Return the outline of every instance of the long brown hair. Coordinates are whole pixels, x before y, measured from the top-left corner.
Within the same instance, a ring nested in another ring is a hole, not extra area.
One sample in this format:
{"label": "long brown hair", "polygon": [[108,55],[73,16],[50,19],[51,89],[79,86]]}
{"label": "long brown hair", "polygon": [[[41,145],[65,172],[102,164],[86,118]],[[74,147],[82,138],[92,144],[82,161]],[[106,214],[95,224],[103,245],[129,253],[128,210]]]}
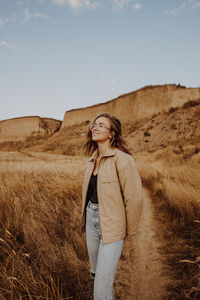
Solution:
{"label": "long brown hair", "polygon": [[110,129],[112,134],[112,138],[110,144],[111,147],[117,148],[124,152],[129,154],[132,155],[131,151],[127,144],[127,143],[122,136],[121,123],[118,118],[117,118],[114,116],[107,113],[102,113],[95,117],[95,118],[88,128],[87,137],[85,144],[83,145],[83,149],[85,153],[85,154],[90,155],[98,148],[98,144],[94,141],[93,142],[92,137],[91,124],[92,124],[100,117],[105,117],[109,119],[110,121]]}

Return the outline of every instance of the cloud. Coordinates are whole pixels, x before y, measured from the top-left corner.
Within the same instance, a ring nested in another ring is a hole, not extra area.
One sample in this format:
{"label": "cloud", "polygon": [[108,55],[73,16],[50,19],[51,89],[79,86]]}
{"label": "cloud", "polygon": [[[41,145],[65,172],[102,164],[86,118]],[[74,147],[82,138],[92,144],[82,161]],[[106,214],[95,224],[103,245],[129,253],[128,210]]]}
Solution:
{"label": "cloud", "polygon": [[115,10],[120,11],[118,10],[123,10],[125,6],[129,4],[129,3],[133,1],[131,0],[112,0],[113,4],[114,11]]}
{"label": "cloud", "polygon": [[140,10],[142,7],[141,3],[137,2],[139,3],[135,3],[133,6],[134,10]]}
{"label": "cloud", "polygon": [[32,16],[27,8],[24,10],[24,23],[26,23],[33,18],[32,17]]}
{"label": "cloud", "polygon": [[164,11],[165,14],[172,15],[179,14],[182,10],[186,8],[187,4],[185,1],[184,3],[183,3],[177,8],[170,10]]}
{"label": "cloud", "polygon": [[100,7],[101,5],[99,1],[83,0],[52,0],[52,3],[56,5],[63,6],[67,5],[74,10],[77,10],[83,8],[87,8],[91,9]]}
{"label": "cloud", "polygon": [[166,14],[171,15],[178,14],[180,11],[180,9],[172,9],[174,10],[169,10],[163,12]]}
{"label": "cloud", "polygon": [[7,48],[15,50],[17,50],[17,47],[15,43],[13,43],[3,40],[4,41],[0,41],[0,48],[4,47]]}
{"label": "cloud", "polygon": [[188,1],[184,1],[178,8],[175,8],[171,10],[164,11],[165,14],[172,15],[177,15],[179,14],[184,10],[188,8],[196,8],[200,6],[200,2],[198,0],[198,2],[195,0],[186,0]]}
{"label": "cloud", "polygon": [[[104,6],[106,2],[110,2],[112,3],[112,7],[114,11],[118,11],[122,10],[127,6],[130,4],[135,2],[135,0],[108,0],[104,2],[105,1],[95,0],[51,0],[51,1],[54,5],[61,6],[66,6],[70,7],[74,11],[82,9],[93,9],[98,8]],[[138,10],[142,8],[142,7],[141,3],[137,2],[133,5],[134,10]]]}
{"label": "cloud", "polygon": [[2,18],[0,18],[0,26],[3,26],[4,24],[4,22]]}
{"label": "cloud", "polygon": [[124,10],[126,6],[131,5],[129,4],[133,4],[133,9],[135,10],[139,10],[143,7],[142,6],[140,2],[133,3],[136,1],[134,0],[110,0],[112,1],[113,9],[116,12]]}
{"label": "cloud", "polygon": [[9,17],[5,17],[4,19],[0,17],[0,27],[6,25],[6,23],[12,23],[16,21],[17,15],[16,13],[13,13],[13,15]]}
{"label": "cloud", "polygon": [[17,13],[12,13],[14,14],[10,17],[8,17],[4,19],[5,23],[7,23],[11,22],[11,23],[15,22],[17,17]]}
{"label": "cloud", "polygon": [[63,6],[68,4],[68,0],[52,0],[52,2],[53,4]]}
{"label": "cloud", "polygon": [[39,13],[35,12],[37,13],[35,13],[32,15],[34,19],[35,18],[40,18],[45,19],[49,19],[49,16]]}
{"label": "cloud", "polygon": [[36,18],[49,19],[49,16],[36,12],[34,13],[30,13],[29,9],[27,8],[25,8],[24,11],[24,20],[23,22],[24,24],[30,21],[31,19]]}
{"label": "cloud", "polygon": [[3,48],[5,48],[15,51],[25,54],[29,54],[30,52],[31,51],[22,47],[19,47],[14,43],[8,40],[0,40],[0,49]]}
{"label": "cloud", "polygon": [[194,8],[196,8],[200,7],[200,2],[195,3],[192,7]]}
{"label": "cloud", "polygon": [[186,8],[187,4],[186,3],[182,3],[179,8],[182,9]]}

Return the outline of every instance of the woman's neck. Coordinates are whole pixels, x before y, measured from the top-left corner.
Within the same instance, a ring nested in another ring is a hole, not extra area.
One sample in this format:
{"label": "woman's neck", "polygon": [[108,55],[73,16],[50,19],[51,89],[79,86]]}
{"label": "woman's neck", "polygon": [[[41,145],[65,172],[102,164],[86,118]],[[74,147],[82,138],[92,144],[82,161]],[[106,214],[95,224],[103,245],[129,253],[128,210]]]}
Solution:
{"label": "woman's neck", "polygon": [[97,156],[101,156],[99,157],[103,156],[106,151],[106,150],[111,148],[110,145],[111,144],[106,142],[102,143],[98,143],[98,151],[99,155]]}

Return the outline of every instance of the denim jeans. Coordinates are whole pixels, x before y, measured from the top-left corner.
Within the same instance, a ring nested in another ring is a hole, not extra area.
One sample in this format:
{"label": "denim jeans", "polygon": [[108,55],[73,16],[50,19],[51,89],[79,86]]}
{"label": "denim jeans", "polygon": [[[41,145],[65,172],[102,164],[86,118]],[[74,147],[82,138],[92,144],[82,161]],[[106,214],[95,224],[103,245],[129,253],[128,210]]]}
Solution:
{"label": "denim jeans", "polygon": [[124,239],[106,244],[102,243],[101,233],[98,204],[93,204],[90,200],[86,209],[86,240],[89,257],[90,264],[92,273],[95,273],[94,288],[94,300],[115,300],[113,286],[114,279],[118,264],[121,255]]}

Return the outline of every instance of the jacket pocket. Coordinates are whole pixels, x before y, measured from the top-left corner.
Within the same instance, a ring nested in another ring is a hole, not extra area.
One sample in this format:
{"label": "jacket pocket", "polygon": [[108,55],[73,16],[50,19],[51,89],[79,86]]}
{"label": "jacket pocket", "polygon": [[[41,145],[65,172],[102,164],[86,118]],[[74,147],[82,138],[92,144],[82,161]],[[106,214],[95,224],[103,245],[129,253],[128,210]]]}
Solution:
{"label": "jacket pocket", "polygon": [[102,183],[108,183],[115,182],[119,181],[118,178],[119,177],[113,176],[106,176],[102,179]]}

